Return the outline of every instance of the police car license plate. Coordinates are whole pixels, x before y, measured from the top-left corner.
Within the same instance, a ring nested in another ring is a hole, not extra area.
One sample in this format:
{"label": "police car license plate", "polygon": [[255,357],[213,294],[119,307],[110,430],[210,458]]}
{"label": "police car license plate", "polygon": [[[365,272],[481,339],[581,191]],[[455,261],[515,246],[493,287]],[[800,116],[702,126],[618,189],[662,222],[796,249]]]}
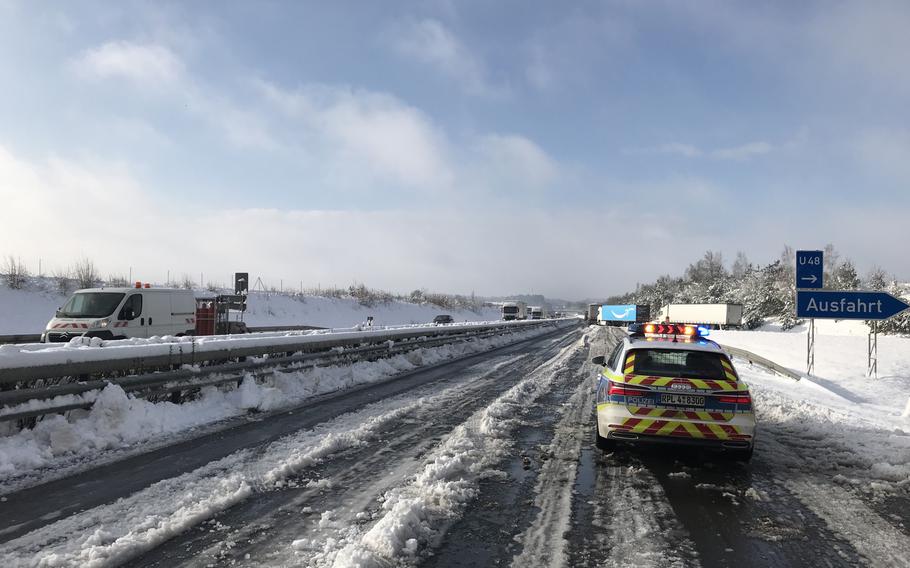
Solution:
{"label": "police car license plate", "polygon": [[669,393],[667,394],[661,394],[659,400],[661,404],[665,404],[686,406],[690,407],[703,406],[705,405],[705,397],[703,396],[670,393]]}

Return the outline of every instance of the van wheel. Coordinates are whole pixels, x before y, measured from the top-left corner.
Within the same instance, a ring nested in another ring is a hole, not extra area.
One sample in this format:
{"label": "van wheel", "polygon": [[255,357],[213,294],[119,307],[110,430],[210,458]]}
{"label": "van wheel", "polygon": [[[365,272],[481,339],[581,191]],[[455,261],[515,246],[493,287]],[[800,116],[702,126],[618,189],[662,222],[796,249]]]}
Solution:
{"label": "van wheel", "polygon": [[597,420],[595,420],[595,446],[599,449],[605,452],[611,452],[616,449],[616,445],[615,441],[602,437],[599,433],[599,426]]}

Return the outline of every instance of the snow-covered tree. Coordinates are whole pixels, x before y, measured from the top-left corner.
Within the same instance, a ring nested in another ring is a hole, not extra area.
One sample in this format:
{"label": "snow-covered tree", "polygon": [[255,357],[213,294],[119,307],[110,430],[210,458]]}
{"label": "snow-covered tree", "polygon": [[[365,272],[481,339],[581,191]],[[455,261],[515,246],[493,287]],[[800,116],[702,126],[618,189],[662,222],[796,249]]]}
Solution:
{"label": "snow-covered tree", "polygon": [[869,290],[882,291],[887,288],[889,279],[887,273],[879,267],[873,267],[868,274],[865,280],[864,287]]}
{"label": "snow-covered tree", "polygon": [[832,276],[832,288],[836,290],[855,290],[859,288],[861,283],[854,265],[849,259],[846,259],[837,266]]}
{"label": "snow-covered tree", "polygon": [[731,269],[731,276],[735,279],[742,279],[752,268],[752,266],[744,252],[738,251]]}

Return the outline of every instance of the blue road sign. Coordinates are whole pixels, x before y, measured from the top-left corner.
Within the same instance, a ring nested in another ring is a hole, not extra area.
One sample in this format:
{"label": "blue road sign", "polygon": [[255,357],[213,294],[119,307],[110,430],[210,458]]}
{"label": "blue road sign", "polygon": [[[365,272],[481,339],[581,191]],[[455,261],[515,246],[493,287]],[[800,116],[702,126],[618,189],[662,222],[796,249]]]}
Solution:
{"label": "blue road sign", "polygon": [[819,289],[823,288],[823,251],[807,251],[801,250],[796,252],[796,288],[813,289]]}
{"label": "blue road sign", "polygon": [[909,308],[910,304],[887,293],[874,291],[797,290],[797,318],[879,320],[888,319]]}
{"label": "blue road sign", "polygon": [[614,321],[635,322],[637,317],[637,305],[602,305],[600,309],[600,319],[603,321]]}

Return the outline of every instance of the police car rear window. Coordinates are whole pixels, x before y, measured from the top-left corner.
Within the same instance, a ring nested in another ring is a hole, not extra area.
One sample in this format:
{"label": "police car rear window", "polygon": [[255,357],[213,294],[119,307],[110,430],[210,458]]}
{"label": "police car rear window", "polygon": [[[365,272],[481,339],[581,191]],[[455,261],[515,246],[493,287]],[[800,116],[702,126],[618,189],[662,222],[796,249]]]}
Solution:
{"label": "police car rear window", "polygon": [[637,375],[689,378],[712,380],[727,380],[721,361],[722,355],[715,353],[698,351],[650,349],[639,349],[634,351],[635,356],[633,373]]}

